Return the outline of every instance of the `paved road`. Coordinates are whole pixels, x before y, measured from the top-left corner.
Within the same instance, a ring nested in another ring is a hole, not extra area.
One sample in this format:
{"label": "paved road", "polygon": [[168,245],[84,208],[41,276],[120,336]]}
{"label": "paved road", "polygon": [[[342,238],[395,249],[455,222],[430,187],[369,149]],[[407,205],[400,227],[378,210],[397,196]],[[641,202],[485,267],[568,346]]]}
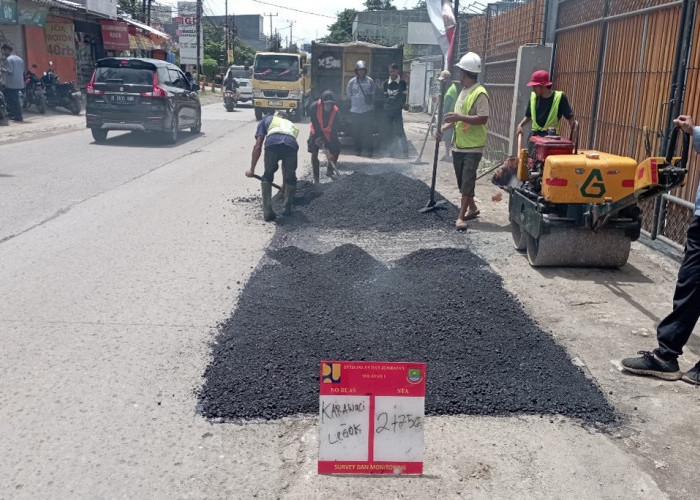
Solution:
{"label": "paved road", "polygon": [[[620,377],[608,361],[630,351],[630,330],[647,332],[669,303],[674,263],[635,246],[635,256],[625,272],[535,272],[509,246],[504,206],[482,202],[483,220],[455,245],[474,249],[487,259],[531,315],[589,370],[624,417],[620,428],[600,432],[563,417],[430,417],[426,424],[426,475],[421,478],[340,478],[315,475],[317,433],[315,417],[299,416],[266,423],[214,424],[202,418],[195,407],[218,324],[231,316],[239,295],[275,233],[275,227],[261,222],[257,204],[245,201],[257,195],[257,184],[242,175],[249,162],[255,124],[251,108],[226,113],[220,104],[205,106],[203,135],[188,137],[174,147],[151,144],[149,138],[117,133],[103,145],[94,144],[87,129],[1,147],[0,178],[0,487],[1,498],[263,498],[470,497],[692,498],[699,482],[683,464],[691,460],[699,429],[692,407],[699,397],[686,387]],[[346,157],[343,161],[365,171],[396,168],[425,181],[430,168]],[[401,254],[393,239],[366,233],[364,248],[374,254]],[[443,168],[438,189],[454,195],[450,168]],[[667,421],[682,439],[678,444],[665,434]],[[300,174],[308,176],[308,155],[300,155]],[[419,147],[420,128],[408,126],[415,147]],[[439,242],[415,240],[414,245],[436,246]],[[579,305],[597,303],[594,314]],[[336,244],[328,239],[317,242],[329,248]],[[482,184],[480,197],[490,193]]]}

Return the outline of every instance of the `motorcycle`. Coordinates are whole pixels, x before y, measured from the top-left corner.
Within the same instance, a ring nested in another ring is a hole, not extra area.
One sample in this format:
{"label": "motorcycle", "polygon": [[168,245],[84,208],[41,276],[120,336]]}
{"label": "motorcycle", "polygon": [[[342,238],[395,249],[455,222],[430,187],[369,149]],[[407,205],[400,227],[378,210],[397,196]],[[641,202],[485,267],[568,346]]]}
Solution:
{"label": "motorcycle", "polygon": [[6,108],[6,103],[4,95],[0,89],[0,125],[8,125],[9,123],[8,118],[8,114]]}
{"label": "motorcycle", "polygon": [[[32,105],[36,106],[37,110],[40,114],[44,114],[46,111],[46,100],[45,96],[44,85],[41,79],[37,75],[30,71],[24,73],[25,90],[22,92],[21,103],[24,109],[28,110]],[[36,68],[36,64],[32,67]]]}
{"label": "motorcycle", "polygon": [[62,107],[68,109],[72,114],[76,115],[80,114],[81,109],[82,95],[80,91],[76,86],[74,82],[61,83],[58,77],[53,70],[53,62],[49,60],[49,69],[46,71],[41,79],[46,90],[46,105],[50,108]]}
{"label": "motorcycle", "polygon": [[224,92],[224,106],[229,113],[234,110],[237,104],[238,99],[240,95],[238,89],[226,89]]}

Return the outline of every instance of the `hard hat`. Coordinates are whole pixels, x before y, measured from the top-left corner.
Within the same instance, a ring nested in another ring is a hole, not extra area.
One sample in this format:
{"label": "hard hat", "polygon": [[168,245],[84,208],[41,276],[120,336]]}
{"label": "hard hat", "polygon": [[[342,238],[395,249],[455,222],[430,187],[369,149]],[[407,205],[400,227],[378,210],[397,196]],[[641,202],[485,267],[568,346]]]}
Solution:
{"label": "hard hat", "polygon": [[531,80],[526,86],[549,86],[553,85],[549,78],[548,72],[543,70],[539,70],[532,73]]}
{"label": "hard hat", "polygon": [[477,54],[472,52],[469,52],[464,55],[456,65],[461,70],[476,74],[481,73],[481,58]]}
{"label": "hard hat", "polygon": [[364,61],[363,60],[359,60],[358,62],[357,60],[355,67],[355,71],[363,69],[367,70],[366,69],[366,65]]}

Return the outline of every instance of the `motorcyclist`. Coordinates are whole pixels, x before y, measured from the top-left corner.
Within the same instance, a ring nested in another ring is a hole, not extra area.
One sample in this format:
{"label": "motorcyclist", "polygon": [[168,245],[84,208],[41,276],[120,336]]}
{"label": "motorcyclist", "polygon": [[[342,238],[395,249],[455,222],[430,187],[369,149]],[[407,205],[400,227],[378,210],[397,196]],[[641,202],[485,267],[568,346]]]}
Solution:
{"label": "motorcyclist", "polygon": [[225,78],[224,84],[226,90],[230,90],[235,92],[238,89],[239,85],[237,81],[233,75],[233,72],[229,70]]}

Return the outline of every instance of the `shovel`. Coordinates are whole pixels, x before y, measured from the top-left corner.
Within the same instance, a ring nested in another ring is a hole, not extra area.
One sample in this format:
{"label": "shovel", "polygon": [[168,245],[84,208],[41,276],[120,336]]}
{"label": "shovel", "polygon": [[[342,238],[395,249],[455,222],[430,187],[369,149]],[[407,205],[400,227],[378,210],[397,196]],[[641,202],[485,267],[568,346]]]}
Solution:
{"label": "shovel", "polygon": [[[284,186],[280,186],[275,183],[271,183],[271,185],[277,189],[282,192],[284,192]],[[260,175],[254,174],[253,177],[254,178],[262,182],[264,182],[264,180]]]}

